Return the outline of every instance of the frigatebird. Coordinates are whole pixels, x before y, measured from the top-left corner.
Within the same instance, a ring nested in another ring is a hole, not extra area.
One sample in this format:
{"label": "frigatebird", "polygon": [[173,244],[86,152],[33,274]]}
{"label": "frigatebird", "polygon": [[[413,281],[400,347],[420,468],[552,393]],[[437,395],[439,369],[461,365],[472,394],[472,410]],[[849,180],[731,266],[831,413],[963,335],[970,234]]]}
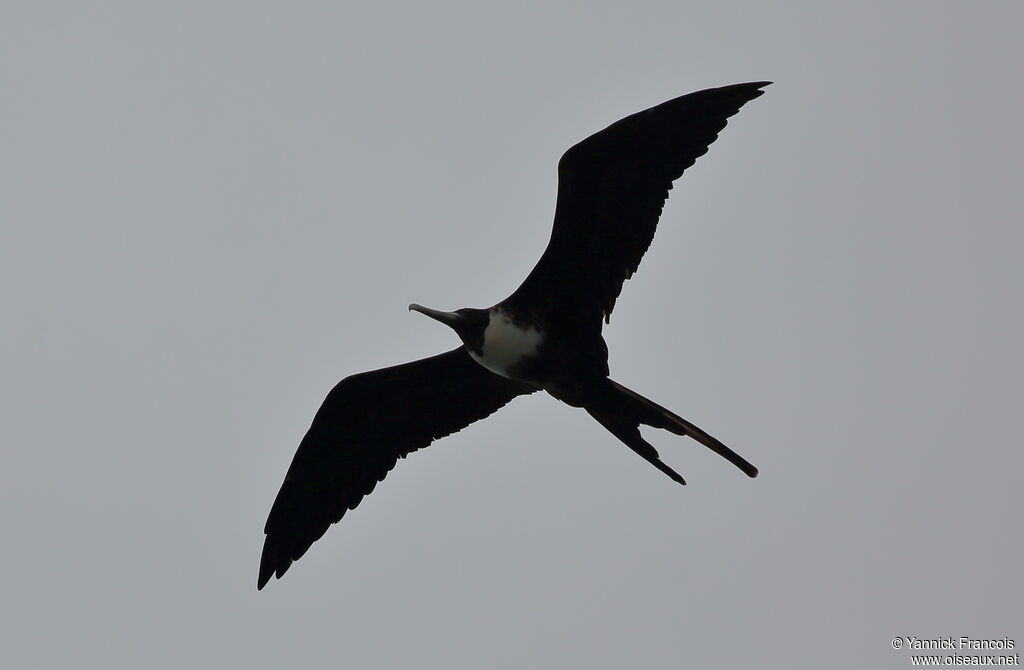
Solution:
{"label": "frigatebird", "polygon": [[401,458],[490,415],[516,397],[542,390],[568,405],[582,408],[617,438],[679,484],[686,483],[639,433],[640,424],[691,437],[728,460],[751,478],[759,472],[748,461],[692,423],[610,379],[607,347],[602,335],[625,280],[632,276],[649,246],[672,184],[714,142],[728,120],[747,102],[760,96],[769,82],[752,82],[694,92],[626,117],[569,148],[558,162],[558,191],[552,235],[538,263],[517,290],[506,299],[487,309],[462,308],[450,313],[412,304],[408,307],[453,328],[462,343],[455,349],[429,358],[347,377],[334,387],[315,416],[294,457],[267,520],[258,583],[261,590],[273,574],[280,578],[327,530],[372,491]]}

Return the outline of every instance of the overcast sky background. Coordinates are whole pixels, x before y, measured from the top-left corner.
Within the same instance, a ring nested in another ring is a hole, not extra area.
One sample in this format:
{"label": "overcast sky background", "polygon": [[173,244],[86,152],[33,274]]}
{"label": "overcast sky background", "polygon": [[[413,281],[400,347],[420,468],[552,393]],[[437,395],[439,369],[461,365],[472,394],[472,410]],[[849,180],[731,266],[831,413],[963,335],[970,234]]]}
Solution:
{"label": "overcast sky background", "polygon": [[[11,668],[522,668],[909,667],[909,652],[891,648],[893,636],[1008,636],[1023,645],[1020,426],[1024,342],[1022,6],[1019,2],[673,3],[377,3],[5,3],[0,13],[0,366],[0,492],[2,665]],[[263,523],[299,440],[330,387],[348,374],[431,355],[454,346],[451,331],[405,309],[413,301],[443,309],[494,304],[514,289],[536,261],[550,235],[557,158],[574,142],[627,114],[700,88],[761,79],[777,82],[743,110],[673,191],[654,243],[606,329],[613,377],[706,428],[762,469],[755,481],[693,442],[656,430],[646,435],[691,485],[682,489],[625,448],[586,415],[541,395],[519,399],[493,417],[412,456],[278,581],[255,591]]]}

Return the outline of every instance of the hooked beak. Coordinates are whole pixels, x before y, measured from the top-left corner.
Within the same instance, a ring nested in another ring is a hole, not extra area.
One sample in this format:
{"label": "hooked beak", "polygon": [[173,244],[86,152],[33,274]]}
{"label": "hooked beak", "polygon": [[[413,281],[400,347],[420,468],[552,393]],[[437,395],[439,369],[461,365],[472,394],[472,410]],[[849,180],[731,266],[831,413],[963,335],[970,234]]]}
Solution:
{"label": "hooked beak", "polygon": [[414,303],[409,305],[408,309],[411,311],[417,311],[450,327],[455,329],[466,318],[462,315],[454,312],[447,312],[431,309]]}

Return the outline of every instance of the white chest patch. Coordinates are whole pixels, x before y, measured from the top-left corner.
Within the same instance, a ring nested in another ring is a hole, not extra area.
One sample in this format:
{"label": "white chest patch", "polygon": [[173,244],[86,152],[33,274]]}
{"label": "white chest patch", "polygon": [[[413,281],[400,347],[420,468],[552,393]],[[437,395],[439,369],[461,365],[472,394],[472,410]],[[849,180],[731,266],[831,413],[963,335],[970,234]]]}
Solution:
{"label": "white chest patch", "polygon": [[505,377],[509,377],[508,371],[524,358],[535,356],[543,336],[534,326],[527,329],[520,328],[501,310],[491,310],[490,319],[484,333],[482,356],[470,351],[471,357],[490,371]]}

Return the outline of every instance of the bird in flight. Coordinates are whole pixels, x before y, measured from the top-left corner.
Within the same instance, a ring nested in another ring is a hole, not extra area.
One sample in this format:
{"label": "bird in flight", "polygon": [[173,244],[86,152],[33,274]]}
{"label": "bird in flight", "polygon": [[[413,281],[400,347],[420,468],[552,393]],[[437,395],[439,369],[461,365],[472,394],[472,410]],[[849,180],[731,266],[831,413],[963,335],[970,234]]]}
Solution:
{"label": "bird in flight", "polygon": [[686,484],[683,478],[661,460],[655,448],[640,435],[640,424],[691,437],[755,478],[758,470],[738,454],[690,422],[609,378],[608,351],[602,334],[625,280],[632,276],[650,244],[671,186],[713,143],[728,121],[746,103],[760,96],[769,82],[754,82],[709,89],[685,95],[624,118],[571,147],[559,160],[557,200],[551,238],[538,263],[514,293],[492,307],[440,311],[413,304],[408,307],[452,328],[462,342],[456,349],[425,359],[346,377],[330,391],[298,448],[267,520],[257,588],[262,589],[274,574],[279,578],[348,510],[354,509],[402,458],[493,413],[516,397],[542,390],[570,406],[583,408],[614,436],[677,483]]}

